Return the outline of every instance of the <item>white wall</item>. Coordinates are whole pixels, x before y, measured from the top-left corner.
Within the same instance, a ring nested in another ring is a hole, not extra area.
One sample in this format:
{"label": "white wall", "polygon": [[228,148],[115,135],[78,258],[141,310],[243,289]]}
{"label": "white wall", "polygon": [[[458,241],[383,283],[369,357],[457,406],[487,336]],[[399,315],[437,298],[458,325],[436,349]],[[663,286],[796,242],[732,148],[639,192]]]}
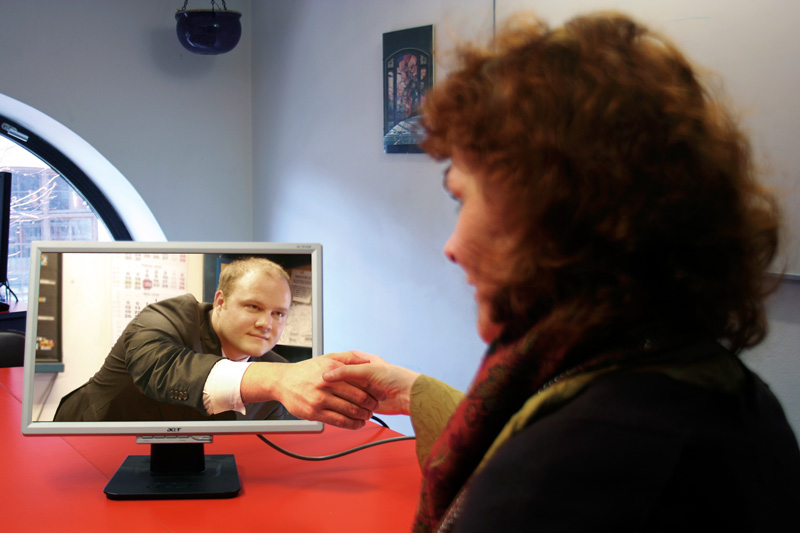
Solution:
{"label": "white wall", "polygon": [[[492,33],[492,1],[427,0],[385,1],[274,0],[253,2],[253,82],[255,238],[322,242],[324,246],[325,281],[325,349],[332,352],[354,348],[375,352],[389,360],[435,376],[463,390],[468,385],[484,349],[474,330],[474,305],[459,269],[447,263],[440,251],[455,221],[455,209],[441,188],[441,167],[420,155],[382,154],[381,37],[384,32],[434,23],[439,52],[458,40]],[[797,285],[787,281],[770,304],[772,336],[744,359],[762,374],[782,401],[796,431],[800,434],[800,372],[796,349],[800,335],[800,300]],[[563,21],[565,2],[497,1],[500,18],[518,8],[540,5]],[[572,14],[604,4],[587,0],[570,2]],[[616,2],[617,7],[650,5],[654,2]],[[391,426],[409,431],[405,421],[392,419]],[[437,58],[437,78],[443,74],[441,56]]]}
{"label": "white wall", "polygon": [[[485,348],[474,330],[474,300],[459,268],[448,263],[441,251],[456,218],[456,207],[442,189],[442,167],[420,154],[384,154],[382,143],[382,33],[434,23],[437,44],[450,40],[443,21],[460,22],[461,35],[491,29],[491,2],[447,0],[369,1],[271,1],[253,2],[253,49],[255,238],[323,243],[325,334],[325,351],[359,349],[379,354],[392,362],[432,374],[462,389],[467,387]],[[394,429],[411,431],[407,419],[391,420]]]}
{"label": "white wall", "polygon": [[2,23],[0,65],[0,92],[43,112],[84,138],[124,174],[154,213],[168,240],[249,240],[252,236],[252,175],[249,0],[228,0],[228,8],[243,11],[243,39],[234,51],[221,56],[200,56],[185,51],[177,41],[174,14],[182,3],[159,0],[0,0],[0,19]]}

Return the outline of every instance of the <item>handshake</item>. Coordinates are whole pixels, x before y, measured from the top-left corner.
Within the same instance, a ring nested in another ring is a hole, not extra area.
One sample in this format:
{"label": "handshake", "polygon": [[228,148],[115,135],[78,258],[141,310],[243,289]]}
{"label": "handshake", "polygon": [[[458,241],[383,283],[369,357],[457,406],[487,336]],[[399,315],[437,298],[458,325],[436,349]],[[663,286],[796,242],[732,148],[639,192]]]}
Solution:
{"label": "handshake", "polygon": [[348,429],[361,429],[374,413],[389,414],[409,414],[411,388],[419,373],[387,363],[378,356],[356,351],[329,354],[292,364],[274,363],[255,363],[249,366],[242,379],[241,394],[244,403],[277,400],[294,416]]}

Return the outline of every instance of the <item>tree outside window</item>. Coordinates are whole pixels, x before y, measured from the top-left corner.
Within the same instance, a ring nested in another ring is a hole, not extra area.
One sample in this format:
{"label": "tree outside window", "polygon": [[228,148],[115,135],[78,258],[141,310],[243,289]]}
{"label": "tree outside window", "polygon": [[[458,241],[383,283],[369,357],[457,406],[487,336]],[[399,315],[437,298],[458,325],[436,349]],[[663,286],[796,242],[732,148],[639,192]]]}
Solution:
{"label": "tree outside window", "polygon": [[8,272],[9,286],[20,301],[27,302],[30,253],[30,243],[36,240],[93,241],[109,241],[114,240],[106,226],[82,195],[62,176],[45,162],[18,144],[0,136],[0,171],[12,172],[11,214],[10,218]]}

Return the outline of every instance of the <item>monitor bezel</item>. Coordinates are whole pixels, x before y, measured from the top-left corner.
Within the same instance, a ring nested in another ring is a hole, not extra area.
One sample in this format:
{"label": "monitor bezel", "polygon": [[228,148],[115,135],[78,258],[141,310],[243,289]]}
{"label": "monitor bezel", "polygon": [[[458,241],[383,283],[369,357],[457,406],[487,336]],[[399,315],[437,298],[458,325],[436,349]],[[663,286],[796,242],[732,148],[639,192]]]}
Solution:
{"label": "monitor bezel", "polygon": [[[98,242],[33,241],[31,247],[29,300],[25,332],[36,332],[39,295],[38,271],[41,253],[69,253],[185,253],[189,254],[214,253],[237,254],[310,254],[312,269],[312,358],[323,354],[322,337],[322,247],[319,243],[233,242],[157,242],[123,241]],[[26,435],[118,435],[182,437],[192,435],[249,434],[274,433],[317,433],[323,431],[324,425],[320,422],[301,420],[172,421],[144,421],[62,422],[33,420],[36,341],[36,334],[26,334],[25,345],[22,412],[22,433]]]}

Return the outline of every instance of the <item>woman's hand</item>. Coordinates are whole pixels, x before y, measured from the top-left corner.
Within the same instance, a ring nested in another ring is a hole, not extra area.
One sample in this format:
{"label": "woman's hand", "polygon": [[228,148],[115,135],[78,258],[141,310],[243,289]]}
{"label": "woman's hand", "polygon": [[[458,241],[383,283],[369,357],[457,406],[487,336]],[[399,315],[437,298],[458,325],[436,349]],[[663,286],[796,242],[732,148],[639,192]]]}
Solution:
{"label": "woman's hand", "polygon": [[358,351],[351,351],[358,358],[368,360],[369,364],[360,364],[340,366],[324,373],[322,377],[326,382],[346,382],[360,389],[371,391],[371,395],[378,400],[379,404],[375,411],[384,414],[409,414],[411,389],[414,382],[420,374],[399,366],[388,364],[379,356]]}

